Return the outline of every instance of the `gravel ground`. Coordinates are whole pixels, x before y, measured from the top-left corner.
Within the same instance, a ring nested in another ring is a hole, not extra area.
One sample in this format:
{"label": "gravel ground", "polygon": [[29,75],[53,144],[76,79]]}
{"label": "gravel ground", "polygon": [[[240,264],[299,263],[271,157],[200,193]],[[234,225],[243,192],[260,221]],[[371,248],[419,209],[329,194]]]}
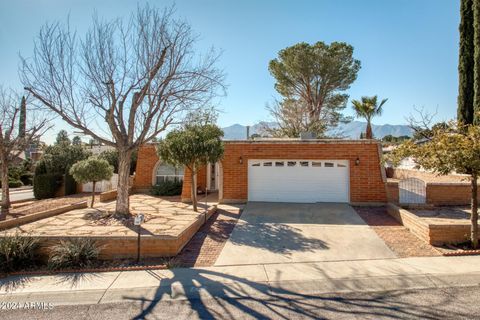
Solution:
{"label": "gravel ground", "polygon": [[400,258],[409,257],[432,256],[438,256],[442,254],[434,247],[415,236],[406,228],[389,215],[385,207],[354,207],[354,208],[360,216],[378,235],[395,254]]}
{"label": "gravel ground", "polygon": [[69,196],[62,197],[49,199],[40,200],[36,200],[28,202],[22,204],[18,204],[12,208],[7,216],[7,219],[10,219],[28,215],[50,209],[66,205],[71,204],[90,199],[90,194],[83,193]]}

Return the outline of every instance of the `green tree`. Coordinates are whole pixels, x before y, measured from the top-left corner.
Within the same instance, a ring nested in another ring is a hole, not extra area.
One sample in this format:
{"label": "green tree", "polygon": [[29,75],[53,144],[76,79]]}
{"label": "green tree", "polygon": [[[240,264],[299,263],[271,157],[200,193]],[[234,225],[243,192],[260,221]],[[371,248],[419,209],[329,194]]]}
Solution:
{"label": "green tree", "polygon": [[474,103],[474,49],[474,33],[473,0],[461,0],[460,14],[461,18],[459,29],[460,36],[459,55],[459,63],[458,67],[459,77],[459,90],[458,97],[457,120],[464,124],[472,124],[474,119],[473,107]]}
{"label": "green tree", "polygon": [[430,140],[423,144],[416,144],[412,141],[408,141],[402,144],[391,153],[389,158],[394,164],[398,164],[401,160],[409,156],[413,157],[418,165],[426,169],[441,175],[447,175],[453,172],[461,173],[470,175],[471,191],[471,233],[470,238],[473,248],[478,248],[478,190],[477,181],[480,175],[480,128],[479,126],[450,123],[445,129],[441,127],[434,129]]}
{"label": "green tree", "polygon": [[208,124],[190,123],[180,129],[176,129],[168,133],[165,139],[161,140],[158,145],[157,150],[159,157],[166,163],[179,167],[185,167],[189,169],[191,176],[191,194],[193,209],[197,212],[197,174],[199,169],[203,166],[209,163],[214,163],[220,160],[223,155],[224,147],[221,139],[223,136],[223,132],[216,124]]}
{"label": "green tree", "polygon": [[80,161],[76,163],[71,167],[69,172],[74,178],[78,183],[85,183],[92,182],[93,185],[91,203],[91,207],[93,207],[95,199],[95,186],[98,181],[107,180],[111,178],[113,174],[113,168],[106,160],[100,159],[96,157],[89,157],[88,159]]}
{"label": "green tree", "polygon": [[473,35],[474,50],[473,54],[474,58],[474,72],[473,76],[474,86],[473,90],[474,94],[473,105],[473,124],[480,125],[480,0],[473,0],[473,8],[472,6],[473,13],[474,37]]}
{"label": "green tree", "polygon": [[[346,107],[348,95],[344,93],[356,79],[360,66],[360,61],[353,58],[353,47],[347,43],[339,42],[333,42],[329,45],[320,41],[312,45],[303,42],[279,51],[278,58],[269,62],[269,71],[276,80],[275,89],[284,98],[274,107],[267,108],[278,123],[282,123],[285,135],[298,132],[288,126],[301,125],[300,131],[309,131],[319,136],[324,135],[325,130],[347,120],[340,112]],[[273,127],[269,129],[274,132],[280,130]]]}
{"label": "green tree", "polygon": [[80,137],[78,136],[74,136],[72,140],[72,144],[75,145],[81,145],[82,143],[82,141]]}
{"label": "green tree", "polygon": [[55,143],[57,145],[67,146],[71,144],[71,141],[68,136],[68,132],[65,130],[60,130],[57,135]]}
{"label": "green tree", "polygon": [[66,145],[57,144],[50,146],[46,147],[42,156],[42,157],[36,166],[37,166],[36,174],[53,173],[58,173],[63,174],[68,173],[70,168],[73,164],[77,162],[88,158],[92,154],[78,145]]}
{"label": "green tree", "polygon": [[19,124],[18,135],[21,138],[25,137],[26,131],[26,99],[23,95],[21,100],[20,107]]}
{"label": "green tree", "polygon": [[384,99],[378,104],[378,98],[376,95],[371,97],[367,97],[365,96],[361,98],[361,101],[357,100],[352,100],[352,105],[357,117],[364,118],[367,122],[366,133],[365,135],[366,139],[373,139],[372,127],[371,126],[371,121],[374,116],[381,115],[383,106],[387,101],[389,99]]}

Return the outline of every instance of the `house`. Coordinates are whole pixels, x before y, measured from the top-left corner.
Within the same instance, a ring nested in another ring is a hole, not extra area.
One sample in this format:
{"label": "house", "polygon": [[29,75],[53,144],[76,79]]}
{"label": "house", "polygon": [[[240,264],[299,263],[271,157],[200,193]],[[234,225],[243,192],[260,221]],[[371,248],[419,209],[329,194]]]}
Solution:
{"label": "house", "polygon": [[[316,202],[371,203],[383,203],[387,202],[386,189],[386,178],[380,162],[381,146],[376,140],[355,140],[311,139],[307,140],[293,139],[267,139],[261,140],[225,141],[225,151],[223,159],[218,163],[209,165],[201,169],[197,177],[199,190],[213,190],[218,191],[220,202],[227,203],[254,201],[311,203]],[[189,201],[191,181],[189,174],[182,169],[177,169],[162,163],[157,155],[154,144],[146,144],[139,149],[136,172],[133,187],[135,191],[147,191],[154,185],[166,180],[183,179],[182,201]]]}
{"label": "house", "polygon": [[[220,202],[270,201],[297,202],[338,202],[359,203],[386,202],[385,177],[380,165],[380,146],[376,141],[362,140],[315,140],[281,139],[279,140],[262,140],[226,141],[224,159],[216,164],[211,164],[200,171],[197,178],[199,190],[218,190]],[[154,145],[150,144],[142,147],[139,151],[136,174],[133,187],[137,190],[146,191],[153,185],[169,179],[184,179],[182,198],[185,202],[190,200],[190,176],[183,171],[161,163],[156,154]]]}

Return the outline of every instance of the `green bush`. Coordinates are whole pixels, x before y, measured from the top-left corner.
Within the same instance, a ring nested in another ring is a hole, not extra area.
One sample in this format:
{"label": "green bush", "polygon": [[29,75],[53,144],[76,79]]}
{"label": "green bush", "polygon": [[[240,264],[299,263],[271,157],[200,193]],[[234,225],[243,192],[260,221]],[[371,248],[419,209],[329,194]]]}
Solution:
{"label": "green bush", "polygon": [[180,195],[182,192],[183,182],[181,181],[166,181],[158,185],[152,187],[151,192],[152,195],[163,196],[171,196]]}
{"label": "green bush", "polygon": [[98,256],[100,251],[100,248],[95,240],[83,238],[75,238],[63,241],[61,240],[59,244],[52,247],[48,262],[49,268],[54,269],[83,268],[92,266],[93,263],[98,260]]}
{"label": "green bush", "polygon": [[36,255],[39,244],[37,239],[29,236],[22,236],[15,234],[17,235],[5,235],[0,238],[0,271],[5,272],[21,270],[35,265],[38,260]]}
{"label": "green bush", "polygon": [[20,187],[24,185],[22,181],[18,180],[9,180],[9,187],[12,188],[16,188]]}
{"label": "green bush", "polygon": [[77,190],[77,184],[72,175],[68,173],[64,175],[64,180],[63,178],[64,184],[64,191],[65,195],[69,195],[76,194]]}
{"label": "green bush", "polygon": [[23,184],[24,185],[32,185],[33,183],[33,174],[30,172],[25,172],[20,176],[20,180]]}
{"label": "green bush", "polygon": [[48,174],[43,174],[35,175],[34,179],[33,188],[34,195],[36,199],[42,199],[53,198],[58,188],[61,184],[62,178],[62,174],[52,174],[46,173]]}
{"label": "green bush", "polygon": [[[13,178],[9,178],[9,187],[12,188],[16,188],[20,187],[24,185],[22,182],[23,181],[12,179]],[[0,181],[0,189],[2,185]]]}

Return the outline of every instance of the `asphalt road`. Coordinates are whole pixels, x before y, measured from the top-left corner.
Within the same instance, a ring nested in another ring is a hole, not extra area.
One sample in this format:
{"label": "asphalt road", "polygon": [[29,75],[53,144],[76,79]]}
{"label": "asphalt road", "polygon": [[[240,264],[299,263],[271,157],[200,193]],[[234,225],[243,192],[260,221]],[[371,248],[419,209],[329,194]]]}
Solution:
{"label": "asphalt road", "polygon": [[49,310],[5,310],[4,305],[0,313],[0,319],[46,319],[50,320],[61,319],[110,319],[114,320],[129,319],[480,319],[480,305],[478,301],[480,286],[464,287],[386,292],[333,294],[314,296],[299,296],[265,300],[247,299],[221,299],[162,301],[129,301],[121,303],[72,306],[54,306]]}

